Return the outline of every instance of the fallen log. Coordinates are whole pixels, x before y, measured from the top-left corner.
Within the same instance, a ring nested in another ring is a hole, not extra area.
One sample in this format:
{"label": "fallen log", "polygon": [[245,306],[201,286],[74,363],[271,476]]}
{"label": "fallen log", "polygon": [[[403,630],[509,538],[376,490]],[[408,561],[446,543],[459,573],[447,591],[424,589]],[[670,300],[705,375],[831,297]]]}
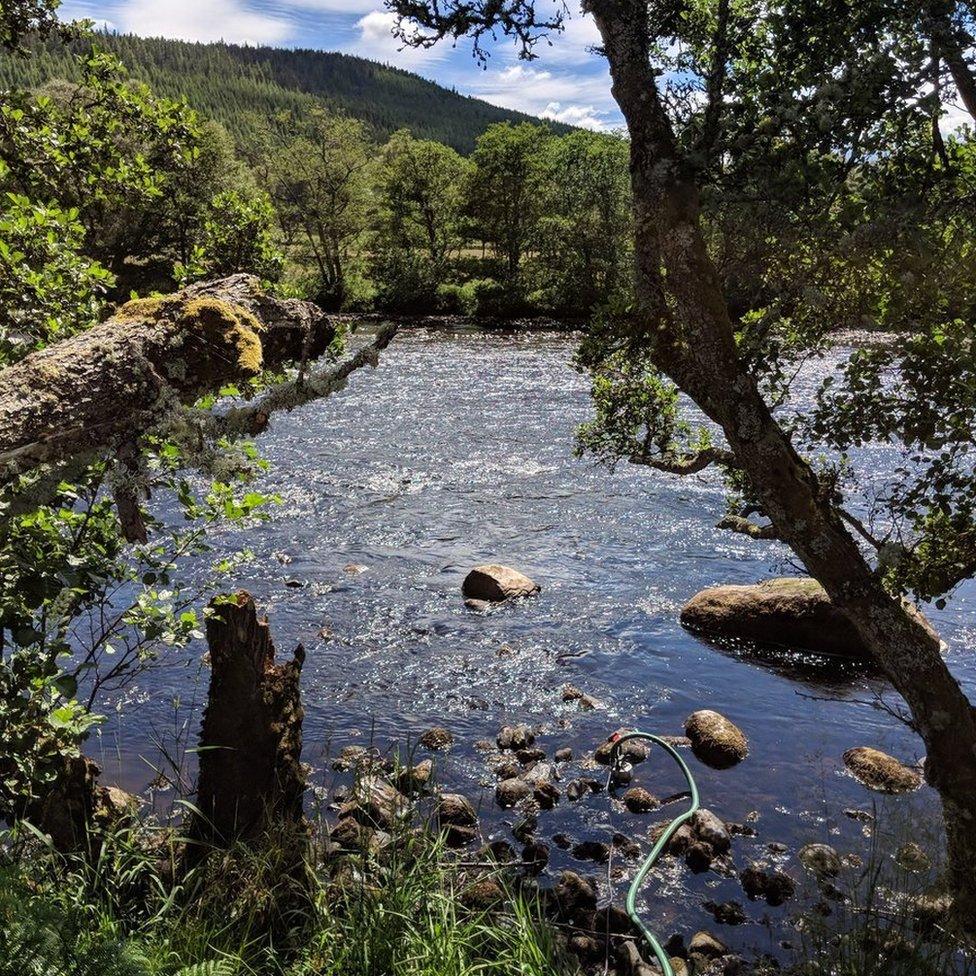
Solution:
{"label": "fallen log", "polygon": [[263,293],[256,277],[240,274],[219,281],[197,284],[172,295],[128,302],[103,324],[36,352],[0,373],[0,484],[46,463],[60,464],[77,457],[117,450],[157,424],[167,413],[229,383],[240,382],[293,361],[310,362],[322,354],[334,340],[337,331],[321,310],[309,302],[276,299]]}

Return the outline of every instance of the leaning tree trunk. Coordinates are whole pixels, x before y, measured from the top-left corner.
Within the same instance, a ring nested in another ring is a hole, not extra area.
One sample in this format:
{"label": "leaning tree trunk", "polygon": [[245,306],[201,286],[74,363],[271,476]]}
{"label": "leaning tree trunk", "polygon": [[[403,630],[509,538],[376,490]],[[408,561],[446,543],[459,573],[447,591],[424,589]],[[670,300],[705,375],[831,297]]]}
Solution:
{"label": "leaning tree trunk", "polygon": [[211,672],[209,695],[201,729],[196,814],[190,829],[190,838],[205,844],[227,846],[237,840],[255,839],[272,826],[301,825],[305,778],[301,763],[303,709],[300,702],[299,678],[305,652],[299,644],[292,661],[278,665],[267,621],[259,619],[252,596],[243,590],[233,596],[214,599],[207,625]]}
{"label": "leaning tree trunk", "polygon": [[215,282],[195,285],[170,296],[130,301],[103,324],[36,352],[0,373],[0,484],[43,463],[60,463],[88,453],[122,448],[157,423],[170,409],[234,381],[243,381],[292,360],[313,359],[322,354],[335,337],[335,330],[320,309],[308,302],[275,299],[262,293],[256,277],[240,274]]}
{"label": "leaning tree trunk", "polygon": [[732,324],[718,274],[708,256],[700,228],[698,189],[685,170],[657,90],[648,47],[649,33],[646,6],[637,0],[591,0],[589,7],[601,32],[613,79],[613,94],[625,117],[631,138],[631,174],[635,213],[637,326],[646,330],[656,361],[722,430],[778,532],[852,622],[910,709],[927,748],[926,779],[941,795],[946,826],[950,878],[959,920],[971,930],[976,924],[976,713],[941,657],[939,643],[885,590],[831,504],[824,496],[810,467],[800,458],[760,394],[755,380],[736,356]]}

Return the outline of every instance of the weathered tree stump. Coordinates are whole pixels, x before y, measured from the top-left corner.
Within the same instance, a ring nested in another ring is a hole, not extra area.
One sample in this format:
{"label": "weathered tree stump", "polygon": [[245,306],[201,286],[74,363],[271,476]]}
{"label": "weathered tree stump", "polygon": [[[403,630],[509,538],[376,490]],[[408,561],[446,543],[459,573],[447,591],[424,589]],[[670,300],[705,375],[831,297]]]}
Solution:
{"label": "weathered tree stump", "polygon": [[50,837],[53,848],[62,853],[81,853],[95,857],[101,847],[104,833],[135,817],[139,806],[137,798],[114,786],[107,787],[99,784],[100,767],[85,755],[61,756],[57,773],[43,793],[30,799],[14,812],[24,817]]}
{"label": "weathered tree stump", "polygon": [[267,621],[259,619],[252,596],[241,590],[235,596],[215,598],[206,628],[211,660],[211,674],[208,703],[203,718],[200,740],[197,810],[189,833],[193,840],[223,846],[258,836],[272,825],[301,824],[305,782],[301,764],[303,710],[300,701],[299,676],[305,653],[299,644],[291,661],[278,665]]}

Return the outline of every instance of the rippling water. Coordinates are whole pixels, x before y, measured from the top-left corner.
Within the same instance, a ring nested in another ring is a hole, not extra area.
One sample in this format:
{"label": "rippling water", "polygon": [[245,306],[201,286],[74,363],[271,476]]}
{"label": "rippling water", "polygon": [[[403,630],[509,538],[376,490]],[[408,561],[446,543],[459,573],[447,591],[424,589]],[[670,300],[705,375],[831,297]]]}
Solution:
{"label": "rippling water", "polygon": [[[876,745],[908,761],[919,758],[922,742],[891,716],[856,702],[888,694],[883,683],[827,670],[796,672],[785,653],[757,657],[753,648],[715,647],[683,631],[677,620],[681,603],[704,586],[794,572],[784,548],[715,530],[723,509],[723,489],[714,474],[681,480],[623,465],[614,473],[572,457],[574,427],[589,415],[586,381],[570,367],[575,340],[567,335],[415,331],[399,335],[375,374],[358,373],[343,393],[276,420],[259,445],[274,464],[264,486],[282,494],[285,504],[246,538],[258,557],[239,580],[267,611],[281,652],[304,642],[305,757],[329,783],[327,756],[349,743],[387,745],[439,723],[451,728],[459,743],[441,762],[441,776],[491,808],[492,777],[473,745],[510,719],[538,723],[547,751],[569,744],[581,756],[621,724],[680,735],[686,715],[702,706],[720,710],[747,731],[753,750],[748,760],[732,771],[716,772],[694,765],[705,803],[727,820],[743,821],[755,810],[757,838],[736,840],[736,863],[764,856],[766,843],[826,840],[847,851],[864,847],[861,826],[843,815],[845,807],[870,808],[872,797],[843,773],[841,754],[853,745]],[[100,743],[103,762],[131,788],[146,787],[158,746],[184,718],[195,736],[193,705],[206,691],[197,646],[163,663],[146,678]],[[735,881],[666,867],[650,900],[655,928],[668,932],[670,916],[688,933],[704,924],[693,908],[704,899],[744,898]],[[544,587],[540,598],[485,615],[465,611],[458,589],[468,568],[485,560],[509,563],[527,572]],[[607,837],[610,828],[641,834],[651,820],[611,811],[604,795],[542,815],[541,837],[563,829],[575,838]],[[976,682],[970,646],[976,622],[971,584],[934,620],[949,644],[950,664],[972,695]],[[661,797],[682,785],[666,759],[639,766],[637,781]],[[720,931],[734,945],[771,949],[776,939],[756,924]],[[563,684],[572,683],[604,702],[607,708],[583,714],[561,700]],[[936,817],[935,795],[926,789],[896,801],[897,813],[915,809]],[[746,904],[754,921],[790,911]],[[881,445],[864,453],[868,465],[880,465],[890,452]],[[486,823],[504,835],[506,817],[495,811]],[[553,869],[570,864],[569,856],[554,850]],[[243,540],[229,534],[217,543],[233,549]],[[780,858],[797,877],[801,871],[788,854]],[[801,383],[800,398],[812,388],[814,372]],[[356,575],[343,570],[349,563],[366,567]],[[173,698],[184,703],[174,720]]]}

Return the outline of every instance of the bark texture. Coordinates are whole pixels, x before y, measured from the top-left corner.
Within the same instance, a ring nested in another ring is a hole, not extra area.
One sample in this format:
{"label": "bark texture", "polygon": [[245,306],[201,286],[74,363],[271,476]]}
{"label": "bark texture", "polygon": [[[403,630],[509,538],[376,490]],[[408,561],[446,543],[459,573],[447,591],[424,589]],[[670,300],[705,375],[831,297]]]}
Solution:
{"label": "bark texture", "polygon": [[99,326],[38,351],[0,373],[0,483],[46,462],[59,463],[89,453],[121,448],[160,420],[170,410],[230,382],[244,380],[289,361],[312,359],[322,354],[335,337],[335,329],[314,304],[295,300],[280,301],[263,294],[256,277],[236,275],[219,281],[198,284],[167,297],[132,301]]}
{"label": "bark texture", "polygon": [[225,847],[236,840],[258,837],[269,825],[301,824],[305,778],[300,762],[303,712],[300,700],[299,679],[304,652],[299,644],[292,661],[278,665],[267,621],[259,619],[252,596],[241,590],[234,597],[217,599],[211,606],[215,613],[206,623],[211,662],[209,697],[201,728],[197,804],[198,811],[190,830],[192,839]]}
{"label": "bark texture", "polygon": [[699,220],[699,193],[687,161],[681,158],[657,88],[648,45],[652,36],[646,5],[636,0],[590,0],[586,7],[595,17],[609,62],[615,98],[627,122],[631,140],[631,176],[634,199],[636,247],[636,328],[653,348],[656,362],[721,428],[775,528],[850,621],[909,707],[927,748],[926,778],[941,794],[947,830],[950,875],[959,919],[970,928],[976,927],[976,714],[941,657],[939,642],[886,591],[844,525],[840,513],[820,489],[814,472],[801,458],[763,400],[755,380],[736,357],[732,323],[719,276],[708,255]]}

